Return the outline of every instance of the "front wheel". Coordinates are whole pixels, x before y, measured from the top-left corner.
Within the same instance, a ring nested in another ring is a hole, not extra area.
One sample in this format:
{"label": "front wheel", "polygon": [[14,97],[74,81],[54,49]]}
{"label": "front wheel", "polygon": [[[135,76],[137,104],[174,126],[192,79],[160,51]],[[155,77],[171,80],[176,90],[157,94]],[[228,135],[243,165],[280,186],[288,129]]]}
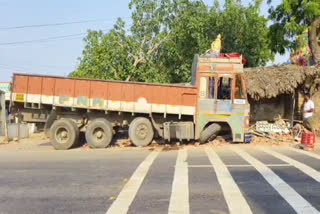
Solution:
{"label": "front wheel", "polygon": [[152,141],[154,136],[154,132],[153,127],[150,121],[146,118],[142,117],[138,117],[133,120],[129,126],[129,135],[130,139],[135,146],[141,147],[149,145]]}
{"label": "front wheel", "polygon": [[210,125],[201,132],[200,137],[200,143],[203,144],[210,141],[214,140],[217,136],[221,130],[221,126],[218,124],[214,123]]}

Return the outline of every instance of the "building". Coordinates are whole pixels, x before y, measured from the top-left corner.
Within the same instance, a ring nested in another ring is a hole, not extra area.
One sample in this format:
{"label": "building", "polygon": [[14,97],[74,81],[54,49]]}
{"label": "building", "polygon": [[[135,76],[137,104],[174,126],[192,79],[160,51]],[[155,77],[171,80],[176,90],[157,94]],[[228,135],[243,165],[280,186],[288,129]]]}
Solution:
{"label": "building", "polygon": [[[301,120],[301,108],[303,104],[303,92],[308,91],[312,94],[316,106],[315,118],[320,119],[320,111],[316,108],[320,108],[320,66],[303,67],[294,65],[286,65],[284,66],[254,68],[249,68],[245,70],[249,99],[251,106],[251,117],[252,121],[258,121],[263,120],[272,121],[280,115],[283,118],[289,121],[296,120]],[[319,125],[319,132],[320,130],[320,122]]]}

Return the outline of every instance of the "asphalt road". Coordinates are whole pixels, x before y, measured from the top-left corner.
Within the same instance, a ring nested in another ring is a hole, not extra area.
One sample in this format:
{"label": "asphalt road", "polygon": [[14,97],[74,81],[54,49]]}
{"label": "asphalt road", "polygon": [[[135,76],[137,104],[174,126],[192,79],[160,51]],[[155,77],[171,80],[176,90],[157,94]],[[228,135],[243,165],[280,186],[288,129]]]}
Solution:
{"label": "asphalt road", "polygon": [[320,152],[302,152],[284,147],[256,147],[244,145],[233,145],[219,148],[207,146],[195,147],[188,147],[172,150],[155,150],[131,148],[96,150],[48,151],[0,151],[0,214],[23,213],[33,214],[54,213],[95,213],[99,214],[124,213],[136,214],[165,213],[235,213],[239,214],[262,213],[320,213]]}

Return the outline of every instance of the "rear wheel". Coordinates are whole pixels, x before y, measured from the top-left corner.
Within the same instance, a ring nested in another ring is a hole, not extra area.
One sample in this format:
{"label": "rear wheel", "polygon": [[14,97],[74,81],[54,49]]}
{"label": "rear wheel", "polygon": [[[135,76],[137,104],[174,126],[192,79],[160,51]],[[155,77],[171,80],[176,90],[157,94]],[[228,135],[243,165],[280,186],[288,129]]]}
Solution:
{"label": "rear wheel", "polygon": [[71,120],[67,119],[59,119],[54,122],[51,127],[50,132],[50,136],[51,142],[54,148],[58,150],[67,150],[73,147],[78,141],[79,134],[79,130],[76,124],[76,123]]}
{"label": "rear wheel", "polygon": [[146,118],[142,117],[138,117],[133,120],[129,126],[129,137],[133,144],[139,147],[145,146],[149,145],[152,141],[154,136],[154,131],[151,122]]}
{"label": "rear wheel", "polygon": [[86,140],[91,148],[105,148],[111,143],[113,136],[113,129],[111,123],[104,119],[96,119],[91,122],[88,127],[86,131],[85,136]]}
{"label": "rear wheel", "polygon": [[200,143],[203,144],[210,141],[214,140],[217,136],[221,130],[221,126],[218,124],[214,123],[210,125],[201,132],[200,137]]}

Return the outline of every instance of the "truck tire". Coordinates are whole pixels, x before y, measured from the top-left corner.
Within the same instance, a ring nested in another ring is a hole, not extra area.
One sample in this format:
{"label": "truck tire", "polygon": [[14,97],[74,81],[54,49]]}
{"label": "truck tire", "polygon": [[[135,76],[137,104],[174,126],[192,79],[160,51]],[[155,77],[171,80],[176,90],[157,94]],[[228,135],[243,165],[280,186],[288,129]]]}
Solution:
{"label": "truck tire", "polygon": [[203,144],[209,141],[211,141],[215,139],[221,130],[221,126],[218,124],[214,123],[210,125],[201,132],[200,137],[200,143]]}
{"label": "truck tire", "polygon": [[66,119],[60,119],[55,121],[52,125],[50,129],[50,136],[51,142],[53,146],[56,150],[67,150],[78,144],[79,130],[76,124],[72,120]]}
{"label": "truck tire", "polygon": [[149,119],[143,117],[140,117],[136,118],[130,123],[129,128],[129,137],[133,144],[138,147],[148,146],[152,141],[154,136],[154,132],[153,127]]}
{"label": "truck tire", "polygon": [[91,148],[96,148],[98,149],[105,148],[111,143],[113,136],[113,128],[111,124],[107,120],[100,118],[101,119],[96,119],[91,122],[88,127],[85,133],[85,137],[87,142]]}

